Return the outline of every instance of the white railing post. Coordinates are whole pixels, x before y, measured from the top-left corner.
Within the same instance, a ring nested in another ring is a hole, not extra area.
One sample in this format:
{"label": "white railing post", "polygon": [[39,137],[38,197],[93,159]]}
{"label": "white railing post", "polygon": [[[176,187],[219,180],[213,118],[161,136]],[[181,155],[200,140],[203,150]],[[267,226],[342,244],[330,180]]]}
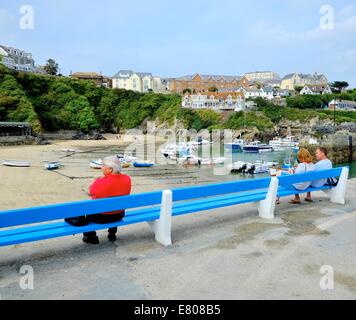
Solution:
{"label": "white railing post", "polygon": [[344,167],[340,176],[337,186],[335,187],[330,190],[324,190],[329,196],[332,203],[342,204],[346,204],[345,198],[349,173],[349,169],[346,167]]}
{"label": "white railing post", "polygon": [[267,192],[266,199],[262,201],[260,201],[259,210],[259,216],[264,219],[268,219],[270,220],[274,219],[274,212],[276,201],[279,182],[278,178],[272,176],[268,191]]}
{"label": "white railing post", "polygon": [[156,241],[160,243],[164,246],[168,246],[172,245],[171,236],[171,228],[172,214],[173,196],[171,190],[164,190],[162,193],[162,200],[161,205],[160,216],[159,220],[148,222],[155,234]]}

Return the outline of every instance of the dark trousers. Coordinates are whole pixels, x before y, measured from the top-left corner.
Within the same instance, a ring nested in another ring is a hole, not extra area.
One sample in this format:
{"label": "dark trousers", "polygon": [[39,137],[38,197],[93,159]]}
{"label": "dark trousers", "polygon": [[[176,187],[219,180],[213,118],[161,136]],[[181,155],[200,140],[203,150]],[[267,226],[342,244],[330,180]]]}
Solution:
{"label": "dark trousers", "polygon": [[[125,214],[123,211],[122,213],[114,214],[107,215],[99,214],[90,215],[86,217],[87,221],[90,222],[98,224],[106,224],[120,221],[124,218]],[[96,235],[96,231],[90,231],[92,232],[87,232],[83,234],[85,236],[90,238],[91,237],[95,237]],[[108,229],[109,234],[116,234],[117,232],[117,227],[113,227]]]}

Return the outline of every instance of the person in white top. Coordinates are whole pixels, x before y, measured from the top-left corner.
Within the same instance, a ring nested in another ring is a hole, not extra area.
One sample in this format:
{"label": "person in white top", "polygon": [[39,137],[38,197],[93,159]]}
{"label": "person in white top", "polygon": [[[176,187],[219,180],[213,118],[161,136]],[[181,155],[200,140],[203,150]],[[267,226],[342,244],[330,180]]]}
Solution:
{"label": "person in white top", "polygon": [[[299,163],[297,167],[294,169],[290,169],[287,174],[300,174],[309,172],[314,171],[314,168],[313,159],[310,153],[307,149],[303,148],[301,148],[298,153],[298,159]],[[284,187],[291,190],[303,191],[309,188],[311,184],[311,181],[307,182],[304,182],[298,183],[291,185],[281,185]],[[295,194],[295,198],[289,203],[296,204],[300,204],[301,202],[299,194]],[[279,199],[277,199],[277,204],[279,204]]]}
{"label": "person in white top", "polygon": [[[319,147],[318,149],[317,147],[316,153],[315,155],[318,162],[315,165],[315,171],[328,170],[333,168],[333,164],[332,163],[327,157],[328,153],[327,149],[323,147]],[[320,180],[312,181],[311,186],[312,187],[316,188],[324,186],[327,182],[327,179],[324,179]],[[311,197],[311,193],[309,192],[305,201],[309,202],[313,202],[312,198]]]}

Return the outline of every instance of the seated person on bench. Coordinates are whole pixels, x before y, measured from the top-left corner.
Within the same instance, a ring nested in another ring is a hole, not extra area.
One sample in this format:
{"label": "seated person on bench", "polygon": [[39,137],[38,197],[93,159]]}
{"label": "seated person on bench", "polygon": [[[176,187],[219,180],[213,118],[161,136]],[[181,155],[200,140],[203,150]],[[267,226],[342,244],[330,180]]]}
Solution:
{"label": "seated person on bench", "polygon": [[[313,159],[310,153],[307,149],[303,148],[301,148],[298,153],[298,163],[299,161],[298,167],[294,169],[290,169],[287,174],[300,174],[309,172],[314,171],[314,168]],[[311,182],[302,182],[291,185],[281,185],[287,189],[294,190],[302,191],[307,189],[311,186]],[[299,204],[301,203],[299,194],[295,194],[295,198],[289,203],[295,204]],[[279,198],[277,198],[277,204],[279,204]]]}
{"label": "seated person on bench", "polygon": [[[114,197],[129,195],[131,191],[131,178],[127,175],[121,173],[121,161],[115,156],[111,156],[103,159],[102,171],[104,176],[94,181],[89,190],[89,194],[94,200],[96,199]],[[125,214],[123,210],[117,211],[100,214],[87,215],[87,221],[99,224],[104,224],[116,222],[122,220]],[[84,233],[83,242],[93,244],[98,244],[99,240],[95,231]],[[108,237],[111,242],[116,241],[117,226],[108,230],[109,234]]]}
{"label": "seated person on bench", "polygon": [[[327,148],[322,147],[318,147],[316,151],[316,158],[318,162],[314,165],[315,171],[328,170],[333,168],[333,165],[331,161],[327,158],[328,152]],[[311,183],[311,187],[317,188],[326,185],[328,179],[324,179],[322,180],[318,180],[314,181]],[[309,192],[305,201],[312,202],[311,193]]]}

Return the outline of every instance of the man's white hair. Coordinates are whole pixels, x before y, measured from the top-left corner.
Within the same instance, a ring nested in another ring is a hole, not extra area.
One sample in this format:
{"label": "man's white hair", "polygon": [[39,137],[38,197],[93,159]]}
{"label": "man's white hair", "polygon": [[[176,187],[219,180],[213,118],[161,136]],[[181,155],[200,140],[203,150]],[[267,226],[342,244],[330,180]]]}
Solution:
{"label": "man's white hair", "polygon": [[108,156],[103,159],[103,165],[109,167],[113,169],[113,173],[116,174],[120,173],[121,171],[121,163],[119,159],[115,156]]}

